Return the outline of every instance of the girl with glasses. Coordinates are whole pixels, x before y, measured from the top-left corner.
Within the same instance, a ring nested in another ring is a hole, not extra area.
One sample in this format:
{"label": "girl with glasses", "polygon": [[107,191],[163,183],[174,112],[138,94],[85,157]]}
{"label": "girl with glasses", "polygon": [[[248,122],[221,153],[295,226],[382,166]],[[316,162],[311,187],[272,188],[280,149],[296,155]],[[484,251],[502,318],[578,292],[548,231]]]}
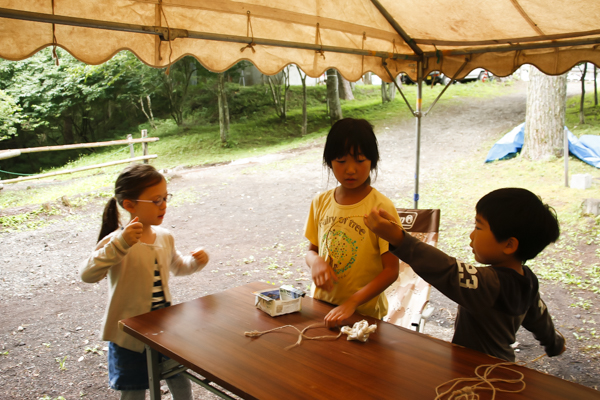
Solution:
{"label": "girl with glasses", "polygon": [[[106,204],[97,246],[79,269],[83,282],[94,283],[108,276],[109,300],[102,327],[102,339],[109,342],[108,362],[110,387],[121,392],[121,400],[139,399],[143,400],[149,387],[145,352],[143,343],[118,329],[118,321],[158,309],[170,306],[171,296],[168,285],[169,275],[188,275],[203,269],[209,260],[208,254],[201,248],[184,257],[175,249],[173,237],[169,231],[161,227],[171,195],[167,191],[167,183],[163,175],[149,164],[135,164],[124,169],[116,180],[115,195]],[[174,400],[192,400],[191,384],[187,378],[177,375],[166,380]],[[121,227],[118,204],[129,213],[128,223]]]}

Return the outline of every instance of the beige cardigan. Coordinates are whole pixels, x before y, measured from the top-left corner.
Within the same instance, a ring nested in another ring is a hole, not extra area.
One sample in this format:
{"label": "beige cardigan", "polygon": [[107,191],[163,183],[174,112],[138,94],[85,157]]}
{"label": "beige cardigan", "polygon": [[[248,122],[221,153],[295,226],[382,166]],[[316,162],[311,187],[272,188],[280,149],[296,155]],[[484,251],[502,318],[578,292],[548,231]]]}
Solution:
{"label": "beige cardigan", "polygon": [[207,264],[199,265],[192,256],[183,256],[175,249],[173,236],[165,229],[154,226],[153,229],[156,234],[156,240],[152,245],[139,242],[131,247],[125,242],[120,229],[105,237],[80,267],[80,276],[83,281],[89,283],[98,282],[108,275],[109,293],[109,299],[102,326],[102,339],[116,344],[127,349],[141,353],[144,349],[143,343],[122,331],[118,328],[118,321],[149,312],[151,308],[155,260],[158,262],[165,300],[170,303],[171,297],[168,285],[169,270],[175,275],[189,275],[202,269]]}

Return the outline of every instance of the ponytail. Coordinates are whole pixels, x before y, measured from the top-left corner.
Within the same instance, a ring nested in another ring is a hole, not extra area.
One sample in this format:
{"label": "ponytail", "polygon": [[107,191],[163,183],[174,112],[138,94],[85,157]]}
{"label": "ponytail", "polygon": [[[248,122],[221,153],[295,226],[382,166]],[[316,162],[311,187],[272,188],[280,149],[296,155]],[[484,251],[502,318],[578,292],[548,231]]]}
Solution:
{"label": "ponytail", "polygon": [[133,200],[138,199],[141,193],[147,188],[157,184],[166,178],[153,167],[148,164],[132,164],[124,169],[120,174],[115,183],[115,195],[110,199],[106,205],[103,213],[102,224],[98,239],[98,243],[105,237],[120,227],[120,218],[118,205],[123,206],[123,201],[127,199]]}
{"label": "ponytail", "polygon": [[98,240],[99,243],[104,237],[116,230],[119,226],[119,218],[120,218],[116,199],[113,196],[107,203],[104,209],[102,220],[102,224]]}

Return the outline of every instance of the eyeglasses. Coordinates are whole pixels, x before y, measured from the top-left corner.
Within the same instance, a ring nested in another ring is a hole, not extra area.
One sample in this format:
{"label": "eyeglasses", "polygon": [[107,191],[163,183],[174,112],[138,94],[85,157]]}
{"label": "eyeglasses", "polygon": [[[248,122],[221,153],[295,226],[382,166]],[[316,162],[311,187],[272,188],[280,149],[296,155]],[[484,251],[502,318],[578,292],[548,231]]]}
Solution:
{"label": "eyeglasses", "polygon": [[155,200],[142,200],[138,199],[134,201],[138,201],[141,202],[153,203],[157,206],[159,207],[165,202],[167,203],[171,201],[173,195],[169,193],[166,197]]}

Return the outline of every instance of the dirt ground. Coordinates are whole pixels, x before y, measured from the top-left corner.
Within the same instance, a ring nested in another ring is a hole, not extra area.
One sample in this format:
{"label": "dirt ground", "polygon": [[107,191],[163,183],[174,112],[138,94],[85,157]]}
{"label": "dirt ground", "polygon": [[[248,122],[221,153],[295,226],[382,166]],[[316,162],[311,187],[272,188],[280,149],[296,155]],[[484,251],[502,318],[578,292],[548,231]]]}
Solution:
{"label": "dirt ground", "polygon": [[[98,200],[85,207],[70,210],[58,203],[64,213],[43,229],[0,235],[0,399],[31,399],[63,397],[67,399],[118,399],[118,394],[108,388],[106,351],[99,330],[106,302],[107,281],[89,285],[80,281],[77,268],[94,246],[99,227],[102,204]],[[303,227],[311,198],[317,193],[332,187],[336,181],[321,168],[322,141],[309,146],[291,151],[217,166],[166,171],[170,177],[169,190],[174,196],[163,225],[173,232],[179,251],[186,252],[202,244],[212,259],[203,271],[189,277],[173,278],[170,282],[175,304],[257,280],[289,283],[305,289],[310,280],[304,261],[305,243]],[[512,94],[489,100],[462,100],[451,106],[437,106],[423,122],[421,180],[431,179],[436,168],[472,152],[524,120],[526,92],[524,83]],[[376,188],[392,199],[412,197],[414,166],[414,121],[390,121],[376,126],[382,157]],[[581,352],[571,340],[572,346],[559,358],[545,358],[531,367],[597,389],[600,384],[600,362],[588,353]],[[558,326],[569,339],[579,320],[595,318],[599,308],[575,311],[567,306],[573,301],[566,288],[541,282],[541,290]],[[431,300],[436,310],[424,333],[450,341],[456,306],[434,289]],[[531,360],[544,352],[529,332],[519,331],[519,360]],[[214,395],[196,386],[195,399],[216,399]],[[22,183],[3,190],[24,190],[35,183]]]}

